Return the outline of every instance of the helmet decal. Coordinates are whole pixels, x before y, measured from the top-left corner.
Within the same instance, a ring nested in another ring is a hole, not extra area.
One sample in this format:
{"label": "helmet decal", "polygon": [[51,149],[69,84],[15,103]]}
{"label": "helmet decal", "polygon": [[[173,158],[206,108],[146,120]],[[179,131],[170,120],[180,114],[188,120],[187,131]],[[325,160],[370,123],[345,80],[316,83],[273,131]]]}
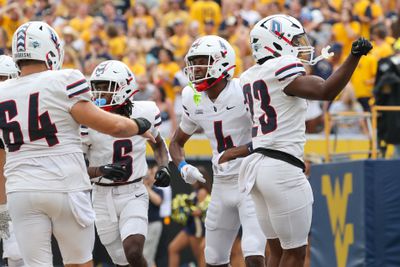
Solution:
{"label": "helmet decal", "polygon": [[17,52],[22,52],[26,50],[26,32],[30,24],[26,24],[22,26],[21,26],[20,30],[16,33],[17,35]]}

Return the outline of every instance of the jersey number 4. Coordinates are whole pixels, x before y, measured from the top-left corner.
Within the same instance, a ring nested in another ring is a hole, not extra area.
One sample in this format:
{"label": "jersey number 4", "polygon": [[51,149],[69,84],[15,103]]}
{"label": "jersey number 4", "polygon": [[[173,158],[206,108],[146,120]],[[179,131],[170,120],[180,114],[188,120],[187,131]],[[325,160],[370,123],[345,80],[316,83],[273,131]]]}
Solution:
{"label": "jersey number 4", "polygon": [[[253,83],[252,87],[250,84],[245,84],[243,87],[243,91],[246,102],[248,103],[251,114],[254,121],[254,108],[253,106],[254,102],[253,97],[259,101],[260,101],[260,106],[264,113],[258,118],[261,129],[262,134],[267,134],[274,131],[277,127],[277,117],[275,109],[270,105],[271,98],[270,97],[267,86],[263,80],[258,80]],[[258,131],[258,126],[254,126],[252,130],[252,136],[256,138]]]}
{"label": "jersey number 4", "polygon": [[226,137],[224,136],[222,128],[222,121],[214,121],[214,131],[217,142],[217,151],[220,153],[226,150],[227,149],[234,147],[234,145],[232,139],[230,135]]}
{"label": "jersey number 4", "polygon": [[[56,135],[57,131],[56,125],[51,121],[48,111],[45,112],[39,115],[39,109],[38,105],[39,99],[39,93],[30,94],[29,102],[28,129],[29,138],[31,142],[45,138],[49,148],[59,143],[58,139]],[[7,146],[10,152],[18,151],[24,143],[23,135],[19,121],[11,121],[18,113],[16,102],[13,100],[9,100],[4,102],[0,103],[0,127],[3,131],[3,136],[4,142]]]}

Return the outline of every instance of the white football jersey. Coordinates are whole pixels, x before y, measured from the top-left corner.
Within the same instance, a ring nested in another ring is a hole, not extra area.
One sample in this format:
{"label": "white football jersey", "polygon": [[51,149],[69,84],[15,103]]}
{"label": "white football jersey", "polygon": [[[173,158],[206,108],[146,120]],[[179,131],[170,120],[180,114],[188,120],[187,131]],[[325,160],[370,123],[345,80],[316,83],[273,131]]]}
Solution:
{"label": "white football jersey", "polygon": [[260,147],[282,151],[302,159],[303,155],[305,140],[305,119],[307,107],[307,103],[305,99],[288,95],[283,92],[284,88],[292,82],[297,77],[301,75],[305,75],[305,71],[304,67],[298,58],[291,56],[284,56],[268,60],[262,65],[254,65],[242,74],[240,78],[240,83],[251,113],[253,117],[252,141],[254,149]]}
{"label": "white football jersey", "polygon": [[219,155],[228,148],[239,146],[251,142],[251,129],[252,125],[251,116],[245,103],[244,97],[238,79],[231,79],[214,102],[210,100],[206,92],[202,92],[201,102],[198,106],[194,103],[193,98],[194,91],[191,87],[187,86],[182,90],[182,96],[183,112],[180,127],[186,134],[191,135],[199,128],[202,128],[205,134],[211,143],[213,154],[213,171],[215,176],[238,175],[241,159],[233,160],[224,164],[218,164]]}
{"label": "white football jersey", "polygon": [[[133,136],[129,138],[117,138],[101,133],[89,128],[82,126],[81,129],[81,133],[83,145],[83,150],[89,162],[89,166],[96,167],[117,162],[126,162],[128,170],[131,174],[128,182],[147,175],[146,148],[146,139],[141,136]],[[161,123],[160,112],[155,103],[151,101],[134,101],[132,111],[131,118],[145,117],[152,125],[150,129],[153,136],[157,137],[159,133],[158,128]],[[112,183],[112,181],[107,179],[101,179],[101,183]]]}
{"label": "white football jersey", "polygon": [[[77,175],[78,172],[85,172],[86,166],[81,162],[83,158],[79,128],[79,124],[74,120],[70,113],[71,107],[79,101],[91,101],[91,93],[87,82],[82,73],[76,70],[61,70],[57,71],[45,71],[5,81],[0,84],[0,129],[7,154],[5,172],[7,179],[7,190],[10,191],[35,189],[40,190],[71,191],[91,188],[86,174]],[[69,154],[71,159],[67,162],[61,163]],[[55,162],[49,163],[50,158]],[[75,169],[74,173],[71,169]]]}

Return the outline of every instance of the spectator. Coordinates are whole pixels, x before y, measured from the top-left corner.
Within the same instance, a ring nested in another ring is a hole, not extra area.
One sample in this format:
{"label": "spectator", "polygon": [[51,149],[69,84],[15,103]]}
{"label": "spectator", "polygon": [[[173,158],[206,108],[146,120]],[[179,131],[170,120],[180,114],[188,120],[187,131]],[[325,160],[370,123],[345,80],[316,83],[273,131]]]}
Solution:
{"label": "spectator", "polygon": [[219,26],[221,22],[221,9],[219,5],[215,2],[212,0],[198,0],[191,5],[190,10],[190,16],[193,20],[197,20],[200,24],[200,32],[204,32],[204,29],[206,21],[213,21],[216,27],[215,28],[213,33],[207,33],[204,35],[214,34],[216,33]]}
{"label": "spectator", "polygon": [[[400,106],[400,37],[394,44],[394,54],[389,57],[381,59],[378,64],[378,70],[375,83],[374,94],[376,100],[375,105],[392,106]],[[394,144],[394,151],[393,158],[400,158],[400,138],[399,134],[400,130],[400,117],[399,112],[382,112],[378,118],[378,145],[385,157],[386,151],[386,144]]]}
{"label": "spectator", "polygon": [[[179,267],[180,253],[186,247],[190,246],[193,254],[197,261],[197,266],[202,267],[206,267],[204,253],[205,241],[204,243],[205,229],[204,222],[206,207],[209,200],[209,191],[206,185],[198,182],[193,184],[193,193],[189,195],[177,195],[173,201],[173,219],[180,219],[176,222],[184,224],[184,228],[179,232],[168,246],[169,258],[169,267]],[[184,203],[177,204],[177,203],[182,201]]]}
{"label": "spectator", "polygon": [[351,49],[351,45],[353,41],[357,39],[360,35],[361,31],[361,27],[359,22],[354,20],[352,16],[351,5],[349,2],[344,2],[341,12],[341,20],[333,25],[332,30],[332,37],[333,41],[339,43],[343,46],[343,50],[341,62],[346,58]]}
{"label": "spectator", "polygon": [[115,59],[121,60],[125,52],[127,40],[126,36],[123,34],[123,30],[120,25],[118,26],[113,24],[109,24],[106,29],[106,31],[108,39],[108,50],[112,57],[117,58]]}
{"label": "spectator", "polygon": [[173,30],[174,34],[169,39],[169,40],[173,47],[174,58],[178,60],[184,57],[192,42],[192,38],[190,36],[187,32],[185,24],[183,20],[181,19],[176,19],[173,24]]}
{"label": "spectator", "polygon": [[85,60],[94,59],[96,59],[102,61],[111,60],[112,58],[112,56],[107,52],[107,48],[100,37],[94,37],[90,42],[90,46],[89,53],[86,55]]}
{"label": "spectator", "polygon": [[167,12],[162,18],[161,23],[160,23],[162,27],[167,27],[173,25],[174,23],[177,19],[182,20],[186,28],[189,26],[190,20],[191,19],[187,11],[183,9],[183,0],[168,0],[168,4],[170,5],[170,11]]}
{"label": "spectator", "polygon": [[141,101],[152,100],[153,96],[155,91],[158,90],[153,84],[149,83],[147,76],[144,74],[140,74],[136,76],[136,79],[138,86],[139,93],[138,91],[134,96],[135,101]]}
{"label": "spectator", "polygon": [[157,87],[153,94],[153,101],[155,101],[157,105],[160,110],[160,114],[162,122],[161,126],[160,126],[159,130],[162,136],[171,138],[177,126],[177,122],[173,104],[171,100],[166,97],[165,91],[161,88]]}
{"label": "spectator", "polygon": [[165,48],[161,48],[159,51],[158,56],[159,63],[156,67],[154,72],[153,79],[156,85],[163,88],[165,90],[166,96],[169,99],[173,102],[175,98],[175,94],[173,90],[173,82],[175,74],[180,70],[179,65],[173,61],[174,59],[173,53],[169,50]]}
{"label": "spectator", "polygon": [[76,31],[79,33],[83,33],[84,31],[89,30],[93,23],[94,23],[94,19],[93,17],[89,15],[89,8],[88,4],[84,3],[80,3],[77,8],[76,16],[73,17],[69,22],[69,26],[70,26]]}
{"label": "spectator", "polygon": [[155,22],[152,16],[150,15],[148,7],[143,3],[137,3],[133,6],[126,12],[125,17],[127,21],[128,28],[135,27],[146,26],[149,31],[152,33],[155,27]]}
{"label": "spectator", "polygon": [[[337,135],[342,136],[347,136],[364,135],[368,136],[369,132],[364,119],[351,116],[344,116],[336,120],[332,121],[332,129]],[[341,112],[348,112],[363,113],[363,108],[357,101],[354,95],[353,89],[348,85],[343,91],[338,101],[333,102],[329,109],[329,114],[337,114]]]}
{"label": "spectator", "polygon": [[147,267],[153,267],[157,250],[157,247],[161,236],[162,230],[162,219],[160,216],[160,206],[163,200],[163,192],[161,189],[154,186],[155,179],[154,178],[157,171],[157,166],[153,166],[152,168],[149,168],[147,177],[144,181],[149,197],[148,223],[148,232],[146,240],[144,245],[143,254],[147,262]]}

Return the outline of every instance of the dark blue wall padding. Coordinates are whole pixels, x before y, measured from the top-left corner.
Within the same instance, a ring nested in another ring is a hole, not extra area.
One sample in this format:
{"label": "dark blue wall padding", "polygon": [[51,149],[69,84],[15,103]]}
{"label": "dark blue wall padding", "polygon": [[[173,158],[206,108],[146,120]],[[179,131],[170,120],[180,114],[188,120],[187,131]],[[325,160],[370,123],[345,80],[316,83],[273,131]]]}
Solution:
{"label": "dark blue wall padding", "polygon": [[312,165],[310,181],[314,192],[313,218],[311,232],[311,267],[400,267],[400,160],[366,160],[360,161],[316,165]]}

